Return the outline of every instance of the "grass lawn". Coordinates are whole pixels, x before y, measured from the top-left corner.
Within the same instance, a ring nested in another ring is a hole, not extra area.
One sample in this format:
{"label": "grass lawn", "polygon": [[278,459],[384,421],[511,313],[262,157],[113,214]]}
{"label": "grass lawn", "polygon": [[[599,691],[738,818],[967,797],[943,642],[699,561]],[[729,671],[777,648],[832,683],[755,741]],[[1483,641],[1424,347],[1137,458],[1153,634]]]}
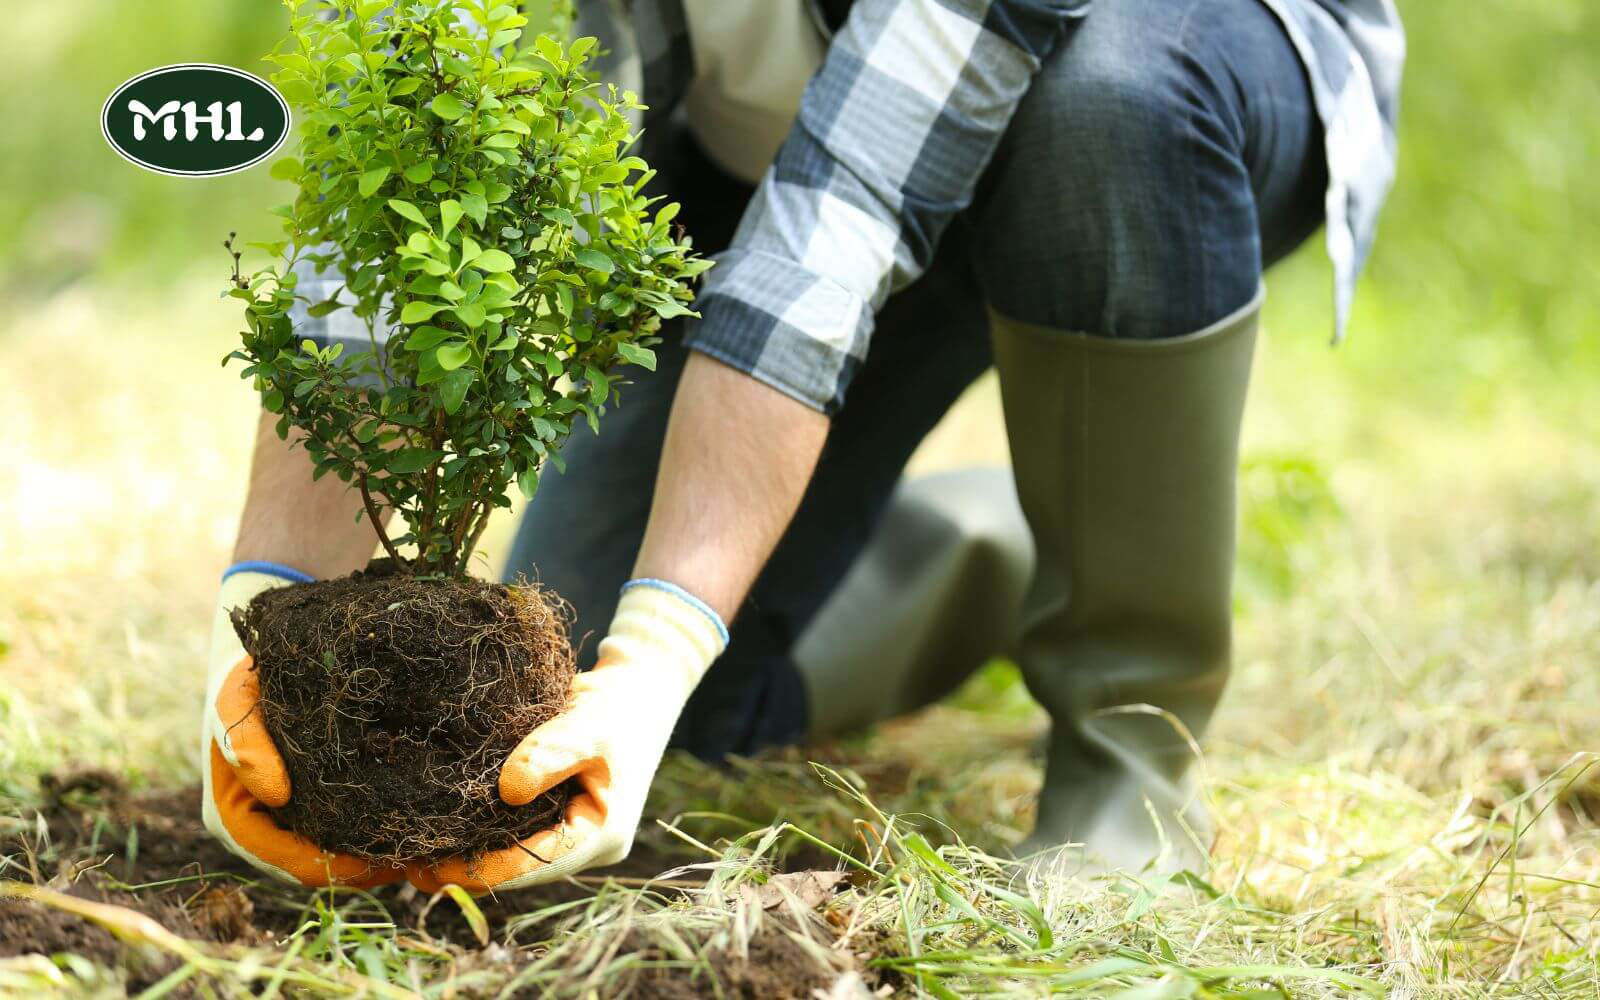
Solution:
{"label": "grass lawn", "polygon": [[[788,962],[785,985],[860,980],[951,995],[1149,987],[1155,996],[1340,995],[1566,995],[1595,989],[1593,912],[1600,906],[1600,771],[1591,771],[1600,635],[1600,429],[1587,409],[1505,395],[1471,420],[1364,389],[1346,358],[1285,327],[1299,307],[1277,302],[1249,419],[1237,675],[1205,751],[1206,788],[1222,830],[1214,870],[1164,886],[1132,878],[1051,884],[1002,859],[1028,826],[1043,723],[1007,664],[994,664],[951,703],[852,743],[799,750],[720,771],[676,759],[660,775],[639,854],[618,880],[509,896],[485,906],[489,948],[479,947],[470,906],[395,893],[315,895],[259,884],[208,843],[198,825],[193,752],[205,628],[240,500],[252,401],[211,356],[229,317],[202,285],[183,286],[183,330],[155,304],[119,308],[90,286],[43,302],[0,337],[0,397],[12,402],[0,435],[7,580],[0,592],[0,827],[9,878],[72,896],[155,913],[181,940],[133,923],[124,909],[96,915],[137,942],[129,953],[69,922],[45,940],[101,958],[143,983],[226,991],[276,982],[315,991],[526,987],[576,995],[669,977],[733,975]],[[982,382],[916,461],[922,469],[1002,456],[993,386]],[[5,959],[0,987],[118,988],[111,972],[78,960]],[[58,360],[74,340],[115,330],[118,354],[63,369]],[[128,378],[122,358],[171,351],[172,368]],[[815,868],[849,874],[829,887],[772,875]]]}
{"label": "grass lawn", "polygon": [[[1581,0],[1438,5],[1403,3],[1413,34],[1403,173],[1346,346],[1328,350],[1328,273],[1312,247],[1271,276],[1266,333],[1247,419],[1235,675],[1199,764],[1220,831],[1212,869],[1170,880],[1045,878],[1007,859],[1030,824],[1044,723],[1009,664],[995,662],[948,703],[858,739],[713,768],[674,758],[659,774],[634,859],[564,886],[476,901],[396,890],[310,894],[260,882],[211,843],[198,823],[197,729],[206,633],[241,501],[255,403],[233,372],[218,368],[237,314],[223,301],[222,230],[268,227],[252,186],[209,189],[217,210],[165,221],[149,209],[196,189],[144,180],[108,194],[64,166],[58,192],[25,150],[2,168],[39,190],[57,243],[41,242],[13,204],[0,214],[10,291],[0,321],[0,905],[0,995],[473,995],[646,996],[1082,995],[1140,997],[1600,997],[1600,721],[1600,409],[1592,397],[1600,360],[1600,190],[1591,172],[1600,152],[1600,12]],[[913,471],[1005,459],[994,384],[981,381],[918,456]],[[77,258],[76,225],[126,248],[149,226],[155,260],[93,264],[74,280],[39,281]],[[67,23],[41,6],[21,24],[37,40]],[[509,517],[491,528],[489,573],[510,537]],[[105,4],[87,39],[119,24]],[[56,57],[24,45],[17,63]],[[18,956],[30,942],[55,956]]]}

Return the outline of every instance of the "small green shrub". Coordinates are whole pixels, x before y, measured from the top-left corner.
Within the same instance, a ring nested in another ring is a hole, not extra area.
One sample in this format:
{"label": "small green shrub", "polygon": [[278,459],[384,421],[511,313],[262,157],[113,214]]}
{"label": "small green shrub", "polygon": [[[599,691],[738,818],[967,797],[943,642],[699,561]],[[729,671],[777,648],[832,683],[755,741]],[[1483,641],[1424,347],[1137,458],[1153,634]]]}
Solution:
{"label": "small green shrub", "polygon": [[[688,313],[689,281],[707,267],[673,224],[678,205],[657,206],[642,190],[652,175],[643,161],[628,153],[633,95],[598,86],[584,71],[596,40],[583,37],[566,46],[545,35],[520,48],[526,18],[503,0],[288,0],[291,34],[268,59],[299,123],[299,157],[278,161],[273,174],[300,185],[295,201],[280,208],[286,240],[255,245],[289,262],[244,275],[230,235],[235,270],[230,294],[245,301],[246,329],[230,358],[242,359],[282,437],[299,428],[319,476],[331,472],[361,491],[366,512],[392,556],[397,542],[416,544],[416,571],[461,575],[494,507],[508,505],[513,482],[528,496],[579,417],[593,427],[618,392],[622,364],[654,368],[653,342],[662,319]],[[331,299],[309,305],[314,317],[348,307],[373,331],[380,322],[393,332],[386,342],[348,353],[298,338],[288,313],[296,294],[296,261],[338,272],[352,306]],[[399,510],[410,530],[391,544],[377,521],[382,505]]]}

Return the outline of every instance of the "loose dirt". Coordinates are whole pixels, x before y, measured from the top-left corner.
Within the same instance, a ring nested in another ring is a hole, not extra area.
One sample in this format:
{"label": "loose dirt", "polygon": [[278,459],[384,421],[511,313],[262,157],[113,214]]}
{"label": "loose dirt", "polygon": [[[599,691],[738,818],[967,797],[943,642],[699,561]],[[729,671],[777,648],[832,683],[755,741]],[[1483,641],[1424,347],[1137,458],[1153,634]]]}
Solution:
{"label": "loose dirt", "polygon": [[70,914],[21,899],[0,898],[0,958],[36,953],[48,955],[61,952],[73,953],[107,965],[115,965],[121,959],[122,949],[112,934],[96,925],[84,921]]}
{"label": "loose dirt", "polygon": [[856,966],[850,957],[814,946],[809,948],[799,939],[802,935],[785,921],[768,920],[752,938],[742,954],[728,949],[705,954],[703,964],[678,960],[658,946],[644,940],[626,940],[618,950],[637,965],[638,971],[609,985],[617,994],[666,1000],[697,1000],[710,996],[756,1000],[807,1000],[827,992],[840,976]]}
{"label": "loose dirt", "polygon": [[569,781],[524,807],[507,807],[498,796],[499,768],[524,736],[565,708],[574,671],[565,605],[549,591],[534,586],[510,588],[478,580],[419,579],[395,573],[385,559],[350,577],[268,590],[234,613],[234,626],[259,671],[263,719],[288,768],[293,792],[289,805],[272,811],[277,822],[328,849],[392,862],[467,857],[511,847],[527,836],[560,823],[574,784]]}
{"label": "loose dirt", "polygon": [[[200,818],[201,788],[128,795],[114,777],[93,770],[47,778],[41,783],[50,801],[39,813],[46,829],[42,839],[31,830],[0,837],[0,854],[13,862],[3,877],[40,883],[88,899],[128,907],[151,917],[184,937],[217,942],[266,943],[291,933],[313,916],[313,892],[272,882],[222,847],[204,828]],[[428,908],[428,896],[401,885],[375,894],[385,913],[399,928],[421,932],[433,939],[469,948],[478,946],[474,930],[456,907],[445,902]],[[494,935],[513,916],[590,894],[587,888],[568,883],[483,897],[477,901]],[[640,844],[623,864],[594,872],[597,877],[649,878],[688,859],[685,855],[665,854]],[[27,903],[24,909],[56,913]]]}
{"label": "loose dirt", "polygon": [[[315,917],[316,893],[271,883],[217,844],[200,823],[200,788],[129,795],[114,775],[91,770],[50,777],[41,782],[48,803],[38,813],[44,827],[0,836],[0,854],[12,862],[6,877],[33,881],[77,897],[127,908],[150,917],[182,937],[209,943],[274,946]],[[829,951],[824,958],[795,938],[802,933],[787,915],[771,911],[743,954],[726,949],[709,953],[703,962],[678,961],[642,933],[622,944],[619,954],[636,954],[628,964],[636,971],[611,985],[626,995],[672,999],[715,995],[744,998],[812,997],[814,988],[829,988],[839,975],[860,968],[859,957]],[[567,883],[478,899],[494,943],[484,950],[461,911],[446,901],[429,907],[429,897],[403,886],[376,891],[373,919],[392,921],[398,930],[447,948],[468,966],[478,954],[495,965],[531,960],[537,954],[503,937],[510,918],[592,894],[593,888]],[[0,898],[0,958],[30,953],[70,952],[122,973],[130,993],[158,981],[175,967],[174,959],[119,941],[100,927],[75,915],[24,900]],[[593,873],[596,877],[649,878],[689,858],[638,846],[625,864]],[[537,942],[540,927],[519,922],[516,941]],[[807,936],[824,941],[830,932],[821,922]],[[807,902],[804,883],[794,889]]]}

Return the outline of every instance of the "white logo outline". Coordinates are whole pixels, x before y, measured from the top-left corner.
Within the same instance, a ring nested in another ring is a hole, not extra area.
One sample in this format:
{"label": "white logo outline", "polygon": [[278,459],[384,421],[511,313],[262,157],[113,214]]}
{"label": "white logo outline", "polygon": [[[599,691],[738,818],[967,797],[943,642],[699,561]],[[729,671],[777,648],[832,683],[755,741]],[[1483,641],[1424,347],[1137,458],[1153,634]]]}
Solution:
{"label": "white logo outline", "polygon": [[[188,62],[166,65],[148,70],[125,81],[114,89],[103,105],[100,116],[101,132],[109,146],[126,161],[151,172],[178,177],[210,177],[223,176],[243,171],[261,162],[276,153],[286,142],[293,129],[292,115],[285,99],[269,82],[254,74],[226,65],[202,62]],[[109,127],[110,116],[119,98],[128,88],[145,79],[172,71],[185,69],[202,69],[218,71],[252,81],[273,97],[283,111],[284,125],[282,133],[272,145],[247,162],[229,167],[211,170],[184,170],[162,167],[136,158],[118,144],[112,137]]]}

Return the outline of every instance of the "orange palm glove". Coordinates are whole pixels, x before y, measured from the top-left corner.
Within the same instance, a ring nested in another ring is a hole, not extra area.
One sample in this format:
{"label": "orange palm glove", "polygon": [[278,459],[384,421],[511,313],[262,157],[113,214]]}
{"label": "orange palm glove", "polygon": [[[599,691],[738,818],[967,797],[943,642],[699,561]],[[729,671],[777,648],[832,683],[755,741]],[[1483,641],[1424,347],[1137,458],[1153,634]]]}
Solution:
{"label": "orange palm glove", "polygon": [[266,809],[287,804],[291,792],[289,775],[265,728],[259,709],[259,680],[234,631],[228,613],[267,589],[306,579],[288,568],[261,564],[254,568],[236,567],[224,577],[211,639],[206,700],[202,715],[201,764],[203,779],[203,816],[207,829],[231,851],[263,872],[281,880],[309,886],[341,885],[367,887],[395,882],[404,876],[402,868],[379,866],[354,856],[324,851],[305,838],[277,826]]}
{"label": "orange palm glove", "polygon": [[692,690],[727,643],[727,630],[714,611],[675,585],[655,580],[635,580],[626,585],[608,634],[598,649],[599,665],[575,679],[569,710],[530,733],[503,765],[499,785],[501,798],[511,806],[523,805],[573,776],[581,788],[569,803],[562,826],[530,836],[519,845],[476,858],[408,868],[407,878],[421,890],[432,892],[451,882],[473,892],[523,888],[560,879],[585,868],[619,862],[630,850],[652,780],[677,719]]}

